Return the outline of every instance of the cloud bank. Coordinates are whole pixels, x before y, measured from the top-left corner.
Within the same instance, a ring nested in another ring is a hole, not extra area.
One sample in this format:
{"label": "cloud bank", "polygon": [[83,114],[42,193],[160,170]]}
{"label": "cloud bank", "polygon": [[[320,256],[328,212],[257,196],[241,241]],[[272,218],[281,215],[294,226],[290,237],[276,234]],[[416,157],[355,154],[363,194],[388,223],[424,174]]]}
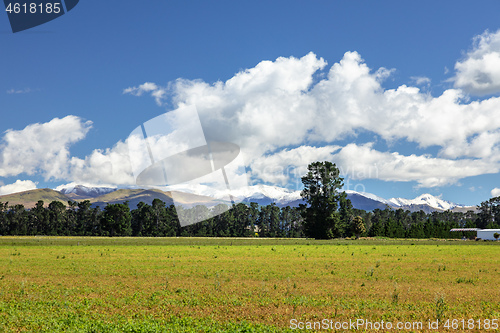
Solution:
{"label": "cloud bank", "polygon": [[[300,58],[278,58],[275,62],[263,61],[253,68],[241,72],[225,82],[207,83],[202,81],[178,80],[170,84],[168,97],[177,106],[196,105],[205,131],[213,138],[238,143],[246,153],[255,180],[285,184],[291,176],[287,173],[270,172],[266,170],[290,170],[290,166],[301,167],[315,160],[324,159],[334,161],[342,168],[368,178],[374,178],[373,168],[377,169],[376,178],[389,181],[416,181],[420,187],[432,187],[455,184],[464,177],[499,172],[500,119],[496,116],[500,101],[498,97],[469,102],[466,89],[447,89],[440,96],[434,97],[416,87],[403,85],[395,89],[383,89],[383,82],[392,72],[384,67],[372,71],[357,52],[348,52],[325,73],[326,62],[312,53]],[[375,134],[388,144],[399,141],[415,143],[424,153],[416,154],[374,150],[372,142],[355,142],[361,132]],[[478,37],[482,42],[475,48],[485,54],[494,49],[495,33]],[[343,147],[333,147],[336,142],[347,139],[354,142]],[[425,153],[425,148],[439,148],[436,157]],[[428,78],[418,78],[417,85],[430,83]],[[465,73],[459,69],[456,82]],[[155,87],[162,92],[167,88]]]}
{"label": "cloud bank", "polygon": [[[371,69],[358,52],[346,52],[341,60],[329,67],[324,59],[310,53],[300,58],[282,56],[274,61],[262,61],[254,67],[238,72],[230,80],[209,83],[199,80],[178,79],[164,87],[150,81],[122,92],[137,96],[147,94],[153,97],[158,105],[168,104],[178,108],[195,105],[207,140],[234,142],[240,146],[255,181],[284,185],[297,178],[309,163],[318,160],[331,160],[354,179],[378,179],[386,181],[415,182],[421,187],[436,187],[457,184],[461,178],[500,172],[500,119],[497,115],[500,105],[500,98],[493,95],[500,92],[500,32],[486,33],[476,38],[472,49],[455,65],[454,87],[446,90],[440,96],[433,96],[417,87],[431,83],[428,77],[413,77],[416,86],[403,85],[393,89],[384,89],[383,83],[393,72],[389,68]],[[127,141],[121,141],[109,149],[94,151],[84,158],[70,156],[69,147],[86,136],[92,124],[72,115],[61,119],[57,118],[43,124],[33,124],[19,131],[10,130],[5,133],[0,148],[0,177],[39,174],[49,180],[65,180],[73,182],[125,185],[134,184]],[[394,142],[411,142],[419,148],[410,152],[390,151]],[[494,94],[487,98],[470,101],[469,94]],[[377,150],[373,137],[388,145],[388,150]]]}

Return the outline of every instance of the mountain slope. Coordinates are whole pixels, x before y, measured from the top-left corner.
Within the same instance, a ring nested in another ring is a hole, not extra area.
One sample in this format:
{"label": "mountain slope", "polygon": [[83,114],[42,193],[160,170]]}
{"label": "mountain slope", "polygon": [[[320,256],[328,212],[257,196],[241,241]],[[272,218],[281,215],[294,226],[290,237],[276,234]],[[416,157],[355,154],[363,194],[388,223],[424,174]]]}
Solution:
{"label": "mountain slope", "polygon": [[[205,189],[196,194],[182,189],[169,192],[153,189],[127,189],[99,188],[80,186],[76,185],[70,188],[63,189],[59,192],[51,189],[39,189],[0,196],[0,202],[7,202],[11,205],[21,204],[28,208],[32,208],[39,200],[43,200],[46,206],[53,201],[60,201],[66,204],[71,200],[75,201],[90,200],[93,206],[98,206],[102,208],[109,203],[118,203],[129,202],[129,207],[133,209],[142,201],[150,205],[154,199],[160,199],[168,205],[174,204],[173,194],[177,202],[188,208],[199,204],[203,204],[209,207],[214,206],[220,203],[231,204],[225,200],[227,192],[223,191],[217,192],[209,189]],[[370,193],[352,191],[346,190],[347,198],[351,200],[354,208],[370,211],[387,208],[408,210],[412,212],[421,210],[427,213],[438,211],[450,210],[460,212],[471,210],[475,211],[477,207],[460,205],[426,194],[421,195],[414,199],[394,198],[387,200]],[[279,187],[263,185],[258,185],[231,192],[235,201],[246,203],[255,202],[261,205],[268,205],[274,203],[279,207],[290,206],[295,207],[304,202],[300,195],[300,191],[293,191]]]}
{"label": "mountain slope", "polygon": [[67,202],[71,200],[69,197],[64,194],[54,190],[45,188],[47,189],[38,189],[21,192],[0,196],[0,202],[8,202],[9,206],[20,204],[24,205],[26,209],[27,208],[33,208],[39,200],[43,201],[45,207],[53,201],[59,201],[66,205],[67,205]]}
{"label": "mountain slope", "polygon": [[122,203],[128,200],[129,207],[135,208],[139,202],[143,202],[151,205],[154,199],[159,199],[163,201],[168,206],[173,204],[173,200],[168,194],[158,190],[130,189],[120,189],[115,191],[99,196],[89,199],[93,206],[99,206],[102,208],[108,204]]}
{"label": "mountain slope", "polygon": [[389,199],[389,201],[393,207],[414,206],[426,205],[439,210],[450,210],[456,207],[462,208],[466,206],[460,205],[447,201],[441,199],[433,196],[427,193],[421,195],[414,199],[393,198]]}
{"label": "mountain slope", "polygon": [[159,199],[169,206],[175,203],[173,197],[174,195],[176,202],[181,204],[186,208],[201,204],[209,206],[214,206],[220,202],[219,200],[215,200],[210,197],[176,191],[170,192],[166,192],[156,189],[119,189],[91,199],[90,200],[93,206],[98,206],[103,207],[107,204],[120,203],[127,201],[129,205],[132,209],[136,208],[138,203],[142,201],[143,202],[151,205],[154,199]]}
{"label": "mountain slope", "polygon": [[346,191],[347,197],[351,202],[354,208],[368,211],[372,211],[375,209],[379,209],[383,210],[387,208],[387,207],[391,207],[388,202],[384,199],[369,193],[350,191]]}

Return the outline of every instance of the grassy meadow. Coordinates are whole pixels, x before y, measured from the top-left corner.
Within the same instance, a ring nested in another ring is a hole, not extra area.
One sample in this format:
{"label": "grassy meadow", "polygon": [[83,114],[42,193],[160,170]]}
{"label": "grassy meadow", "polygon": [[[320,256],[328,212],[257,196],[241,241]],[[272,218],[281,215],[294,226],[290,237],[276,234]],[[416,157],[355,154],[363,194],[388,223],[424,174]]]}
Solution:
{"label": "grassy meadow", "polygon": [[[366,239],[321,241],[300,239],[123,238],[58,237],[0,237],[0,332],[292,332],[290,321],[311,322],[327,319],[340,322],[362,318],[374,321],[421,321],[425,332],[429,320],[441,319],[440,326],[448,319],[469,320],[500,319],[500,276],[499,245],[494,242]],[[470,332],[479,330],[476,325]]]}

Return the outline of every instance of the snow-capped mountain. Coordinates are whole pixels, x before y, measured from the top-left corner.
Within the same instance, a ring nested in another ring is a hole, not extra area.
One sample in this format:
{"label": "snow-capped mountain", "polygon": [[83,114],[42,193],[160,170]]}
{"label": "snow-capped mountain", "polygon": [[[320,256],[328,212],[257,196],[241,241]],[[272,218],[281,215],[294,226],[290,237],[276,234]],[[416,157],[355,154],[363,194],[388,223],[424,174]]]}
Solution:
{"label": "snow-capped mountain", "polygon": [[[274,202],[279,206],[285,206],[287,205],[298,206],[298,202],[296,205],[290,203],[297,201],[303,202],[299,191],[295,191],[275,186],[261,185],[253,185],[237,189],[233,189],[229,192],[235,202],[256,202],[262,205],[266,205]],[[187,188],[180,186],[171,186],[167,188],[162,188],[163,191],[167,191],[171,190],[183,192],[212,197],[217,200],[225,201],[229,200],[228,191],[215,189],[208,186],[198,185],[199,186]]]}
{"label": "snow-capped mountain", "polygon": [[277,204],[285,204],[299,200],[303,200],[300,195],[300,191],[294,191],[274,186],[262,185],[249,186],[249,187],[231,192],[233,196],[239,200],[237,201],[248,201],[252,199],[264,199],[268,198]]}
{"label": "snow-capped mountain", "polygon": [[[473,210],[476,208],[453,203],[434,196],[430,194],[423,194],[414,199],[395,198],[385,199],[374,194],[365,192],[358,192],[350,190],[346,190],[347,198],[350,199],[354,208],[370,211],[377,209],[383,210],[387,208],[408,210],[412,212],[422,210],[428,213],[434,211],[457,210],[461,210],[465,211],[469,209]],[[261,205],[266,205],[274,203],[278,206],[297,206],[301,203],[305,203],[301,198],[299,190],[295,191],[275,186],[261,185],[255,185],[240,189],[231,191],[233,198],[236,202],[255,202]],[[192,192],[200,195],[207,195],[220,200],[227,200],[227,191],[217,191],[204,188],[198,188]]]}
{"label": "snow-capped mountain", "polygon": [[[412,212],[422,210],[427,213],[435,211],[442,211],[449,210],[460,211],[475,210],[475,206],[466,206],[447,201],[429,194],[422,194],[414,199],[396,198],[386,199],[370,193],[346,190],[347,198],[350,199],[354,208],[369,211],[376,209],[382,210],[387,208],[408,210]],[[300,203],[305,203],[300,196],[301,190],[292,190],[275,186],[263,185],[255,185],[238,189],[234,189],[230,191],[233,201],[246,203],[255,202],[261,205],[268,205],[274,202],[278,207],[289,206],[297,207]],[[100,187],[69,184],[61,186],[55,189],[73,199],[77,199],[95,198],[117,190],[116,188],[108,187]],[[186,188],[175,186],[168,188],[162,188],[161,191],[175,191],[188,193],[200,196],[210,197],[218,201],[231,203],[227,190],[218,190],[209,186],[201,185],[197,185],[199,186]]]}
{"label": "snow-capped mountain", "polygon": [[[361,192],[346,190],[347,198],[350,199],[354,208],[370,211],[378,208],[382,210],[387,208],[408,210],[412,212],[422,210],[428,213],[434,211],[457,210],[474,210],[475,207],[466,206],[447,201],[429,194],[423,194],[414,199],[395,198],[385,199],[371,193]],[[304,203],[300,195],[300,191],[293,191],[275,186],[259,185],[255,185],[239,191],[233,191],[233,195],[237,201],[244,202],[256,202],[262,205],[266,205],[273,202],[279,206],[297,206],[301,203]]]}
{"label": "snow-capped mountain", "polygon": [[358,195],[372,200],[377,201],[390,206],[391,204],[390,200],[387,200],[383,198],[373,194],[365,192],[360,192],[349,190],[345,190],[345,193],[349,196]]}
{"label": "snow-capped mountain", "polygon": [[96,186],[87,187],[89,186],[70,184],[66,184],[68,185],[63,185],[56,188],[57,191],[70,197],[87,198],[94,198],[117,190],[117,188],[107,187],[94,187]]}
{"label": "snow-capped mountain", "polygon": [[465,205],[456,204],[449,201],[444,200],[438,197],[432,195],[427,193],[421,195],[414,199],[393,198],[389,199],[390,205],[396,208],[400,207],[417,205],[426,205],[439,210],[450,210],[456,208],[465,208]]}
{"label": "snow-capped mountain", "polygon": [[348,190],[346,190],[347,197],[351,202],[354,208],[369,211],[371,211],[375,209],[379,209],[383,210],[388,207],[392,207],[389,201],[385,199],[370,193],[363,192],[359,192]]}

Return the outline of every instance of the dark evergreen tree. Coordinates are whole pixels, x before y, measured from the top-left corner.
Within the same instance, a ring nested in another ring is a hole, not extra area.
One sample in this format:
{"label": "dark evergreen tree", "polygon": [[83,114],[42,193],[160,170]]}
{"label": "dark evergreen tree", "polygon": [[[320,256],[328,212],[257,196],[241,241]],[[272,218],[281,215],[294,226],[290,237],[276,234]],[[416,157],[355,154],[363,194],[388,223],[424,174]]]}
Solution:
{"label": "dark evergreen tree", "polygon": [[250,231],[252,230],[250,225],[251,223],[249,214],[250,208],[246,205],[242,203],[238,203],[232,208],[234,217],[235,225],[233,229],[233,237],[246,237],[251,236],[252,232]]}
{"label": "dark evergreen tree", "polygon": [[383,211],[379,209],[376,209],[373,211],[372,224],[368,234],[370,237],[385,236],[385,227],[386,215],[388,214],[385,214],[387,210]]}
{"label": "dark evergreen tree", "polygon": [[412,220],[410,228],[408,229],[407,236],[409,238],[415,238],[419,239],[421,238],[425,238],[424,226],[426,218],[425,214],[422,210],[418,212],[413,212],[411,215],[411,220]]}
{"label": "dark evergreen tree", "polygon": [[24,206],[20,204],[8,207],[7,214],[6,218],[9,231],[8,234],[13,235],[27,235],[27,212]]}
{"label": "dark evergreen tree", "polygon": [[341,236],[342,228],[340,224],[340,219],[337,211],[339,198],[339,190],[343,185],[338,169],[335,164],[327,161],[323,162],[315,162],[308,165],[308,173],[301,179],[304,186],[301,196],[309,205],[301,204],[302,214],[304,221],[304,231],[307,236],[319,239],[337,237]]}
{"label": "dark evergreen tree", "polygon": [[252,237],[256,236],[256,232],[258,235],[258,228],[259,208],[257,203],[253,202],[251,202],[249,206],[248,213],[248,219],[249,223],[250,234]]}
{"label": "dark evergreen tree", "polygon": [[276,204],[275,203],[271,203],[268,207],[269,229],[269,237],[282,237],[282,234],[280,218],[280,208],[276,206]]}
{"label": "dark evergreen tree", "polygon": [[153,212],[151,206],[141,201],[137,204],[137,208],[131,211],[131,223],[132,235],[137,236],[152,236],[153,218]]}
{"label": "dark evergreen tree", "polygon": [[435,229],[434,224],[432,219],[428,217],[425,222],[424,225],[424,232],[425,238],[431,238],[436,237],[435,234]]}
{"label": "dark evergreen tree", "polygon": [[67,231],[68,226],[65,219],[66,207],[62,202],[58,201],[52,201],[48,206],[48,221],[49,219],[48,234],[51,235],[60,235],[58,236],[68,235],[68,229]]}
{"label": "dark evergreen tree", "polygon": [[112,237],[115,236],[130,236],[132,232],[131,225],[131,214],[130,210],[128,206],[128,201],[121,204],[117,203],[113,204],[109,204],[105,207],[101,217],[101,222],[103,234],[104,235]]}
{"label": "dark evergreen tree", "polygon": [[80,236],[89,235],[95,235],[94,228],[97,227],[98,216],[99,215],[95,213],[100,209],[92,209],[90,200],[85,200],[78,203],[78,208],[76,212],[76,221],[75,234]]}
{"label": "dark evergreen tree", "polygon": [[346,236],[351,236],[353,225],[354,214],[353,213],[353,207],[351,201],[347,198],[347,194],[343,191],[339,196],[339,214],[340,222],[336,228],[335,233],[339,235]]}
{"label": "dark evergreen tree", "polygon": [[293,217],[292,208],[288,206],[287,206],[280,208],[280,233],[279,237],[291,237],[291,234],[293,226],[293,221],[294,223]]}
{"label": "dark evergreen tree", "polygon": [[68,206],[65,213],[65,220],[66,228],[67,230],[65,234],[68,235],[75,235],[76,233],[78,223],[77,220],[77,215],[78,203],[74,201],[68,201]]}
{"label": "dark evergreen tree", "polygon": [[6,217],[6,215],[8,208],[8,202],[2,203],[4,202],[0,202],[0,235],[5,235],[10,234],[10,230],[8,221]]}
{"label": "dark evergreen tree", "polygon": [[49,220],[48,213],[44,206],[44,202],[40,199],[35,205],[35,207],[30,210],[29,215],[29,229],[28,234],[33,235],[43,235],[48,234]]}

